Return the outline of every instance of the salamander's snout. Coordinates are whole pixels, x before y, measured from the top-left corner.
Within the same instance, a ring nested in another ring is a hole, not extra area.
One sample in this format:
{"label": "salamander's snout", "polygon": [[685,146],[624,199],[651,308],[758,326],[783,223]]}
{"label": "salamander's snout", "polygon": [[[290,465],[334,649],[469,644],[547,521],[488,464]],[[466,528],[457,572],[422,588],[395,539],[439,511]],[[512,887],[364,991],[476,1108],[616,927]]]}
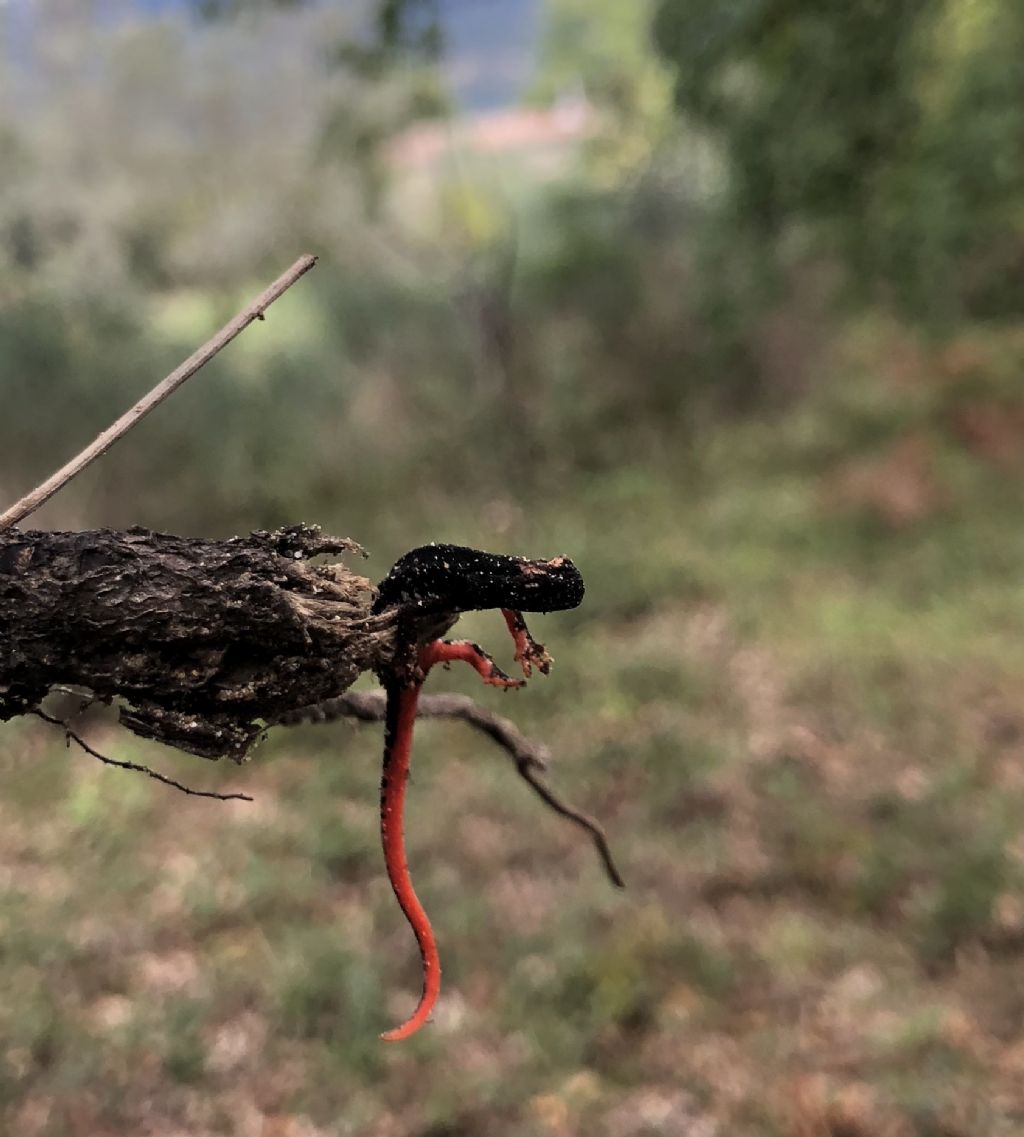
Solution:
{"label": "salamander's snout", "polygon": [[571,559],[564,556],[558,556],[549,560],[518,560],[519,578],[509,590],[515,594],[513,603],[505,603],[501,606],[531,612],[545,612],[567,610],[577,607],[583,600],[585,588],[582,576]]}

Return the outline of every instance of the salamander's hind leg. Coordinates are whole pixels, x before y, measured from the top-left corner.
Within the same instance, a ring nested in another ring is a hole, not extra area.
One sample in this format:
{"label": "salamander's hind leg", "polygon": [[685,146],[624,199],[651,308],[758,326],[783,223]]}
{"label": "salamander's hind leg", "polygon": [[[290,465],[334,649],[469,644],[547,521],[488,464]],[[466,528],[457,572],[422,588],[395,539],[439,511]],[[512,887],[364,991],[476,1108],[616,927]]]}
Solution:
{"label": "salamander's hind leg", "polygon": [[521,613],[511,609],[502,609],[503,616],[516,647],[515,660],[522,668],[524,675],[529,678],[534,667],[543,674],[548,674],[553,660],[542,645],[534,640]]}
{"label": "salamander's hind leg", "polygon": [[460,661],[468,663],[478,672],[485,683],[502,688],[517,688],[525,686],[525,681],[510,678],[479,645],[468,641],[447,641],[435,640],[424,647],[420,652],[419,663],[421,670],[425,673],[434,665]]}

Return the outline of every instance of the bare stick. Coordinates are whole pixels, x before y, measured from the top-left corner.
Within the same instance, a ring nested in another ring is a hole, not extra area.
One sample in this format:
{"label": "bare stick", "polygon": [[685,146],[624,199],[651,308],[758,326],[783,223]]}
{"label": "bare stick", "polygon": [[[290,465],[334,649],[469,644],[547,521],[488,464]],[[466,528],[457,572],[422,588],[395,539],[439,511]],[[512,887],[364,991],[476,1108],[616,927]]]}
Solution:
{"label": "bare stick", "polygon": [[[544,747],[527,739],[510,720],[489,711],[467,696],[455,694],[421,695],[417,712],[417,718],[444,717],[460,719],[486,733],[512,756],[519,774],[551,809],[582,828],[590,835],[610,879],[619,888],[626,886],[614,860],[603,828],[595,819],[567,804],[543,779],[540,773],[547,769],[547,752]],[[381,691],[349,692],[323,703],[291,713],[277,721],[283,726],[304,722],[328,722],[347,717],[367,722],[384,721],[387,696]]]}
{"label": "bare stick", "polygon": [[187,795],[224,800],[236,800],[253,801],[252,797],[243,793],[222,793],[214,791],[198,791],[153,770],[147,766],[127,761],[109,758],[98,752],[82,739],[66,722],[37,709],[30,712],[44,721],[61,728],[64,732],[68,742],[73,741],[84,751],[104,764],[136,772],[140,772],[162,783],[177,789]]}
{"label": "bare stick", "polygon": [[[526,738],[512,721],[487,710],[467,696],[459,694],[422,694],[418,703],[417,718],[445,717],[461,719],[487,734],[499,745],[510,753],[518,765],[547,770],[548,753],[545,747]],[[281,725],[292,725],[305,722],[322,723],[348,717],[367,722],[379,722],[384,720],[386,697],[383,691],[348,692],[342,695],[290,713],[276,721]]]}
{"label": "bare stick", "polygon": [[73,478],[104,453],[146,415],[167,398],[255,320],[262,320],[266,309],[317,263],[317,257],[305,254],[217,333],[75,457],[43,483],[18,501],[0,517],[0,530],[12,527],[36,510]]}
{"label": "bare stick", "polygon": [[568,804],[556,794],[535,769],[517,762],[518,771],[536,793],[552,810],[581,827],[589,833],[611,881],[619,888],[625,888],[625,882],[615,863],[605,834],[602,827],[596,819]]}

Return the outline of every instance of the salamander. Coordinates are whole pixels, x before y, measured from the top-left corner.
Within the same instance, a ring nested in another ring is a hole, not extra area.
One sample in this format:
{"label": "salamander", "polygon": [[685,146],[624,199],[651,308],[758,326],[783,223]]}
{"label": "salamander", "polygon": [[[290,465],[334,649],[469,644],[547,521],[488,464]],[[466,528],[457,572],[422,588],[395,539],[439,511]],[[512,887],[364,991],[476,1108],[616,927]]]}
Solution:
{"label": "salamander", "polygon": [[[447,544],[433,544],[415,549],[400,558],[378,587],[373,613],[395,610],[398,623],[398,652],[393,666],[380,675],[387,697],[380,805],[381,836],[388,876],[401,908],[414,933],[422,959],[423,987],[418,1005],[405,1023],[380,1035],[384,1041],[401,1041],[418,1031],[428,1019],[440,991],[440,962],[433,929],[412,885],[404,845],[404,809],[417,704],[421,687],[433,665],[461,661],[472,665],[486,684],[506,689],[524,686],[534,669],[547,675],[553,660],[531,636],[521,612],[549,612],[577,607],[584,597],[584,581],[572,561],[562,556],[547,560],[530,560]],[[515,680],[504,673],[478,644],[441,639],[464,611],[500,608],[515,646],[515,658],[525,678]]]}

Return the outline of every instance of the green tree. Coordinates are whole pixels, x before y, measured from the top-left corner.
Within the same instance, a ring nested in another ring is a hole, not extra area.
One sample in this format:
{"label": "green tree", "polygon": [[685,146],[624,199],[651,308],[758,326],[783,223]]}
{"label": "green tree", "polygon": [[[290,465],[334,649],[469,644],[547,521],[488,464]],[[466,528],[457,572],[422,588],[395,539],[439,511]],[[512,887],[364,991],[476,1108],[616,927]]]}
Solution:
{"label": "green tree", "polygon": [[936,321],[1006,305],[1024,234],[1018,205],[1024,186],[1020,139],[1024,126],[1024,12],[1014,0],[749,0],[717,6],[699,0],[660,0],[653,23],[654,42],[675,73],[675,106],[721,151],[727,172],[726,202],[731,220],[771,248],[798,233],[805,247],[835,255],[849,270],[849,279],[884,293],[911,312]]}
{"label": "green tree", "polygon": [[671,72],[651,48],[650,27],[655,0],[633,0],[629,4],[613,0],[550,0],[534,95],[547,103],[562,97],[584,96],[599,117],[601,126],[588,147],[591,170],[607,183],[615,184],[646,168],[673,130]]}

